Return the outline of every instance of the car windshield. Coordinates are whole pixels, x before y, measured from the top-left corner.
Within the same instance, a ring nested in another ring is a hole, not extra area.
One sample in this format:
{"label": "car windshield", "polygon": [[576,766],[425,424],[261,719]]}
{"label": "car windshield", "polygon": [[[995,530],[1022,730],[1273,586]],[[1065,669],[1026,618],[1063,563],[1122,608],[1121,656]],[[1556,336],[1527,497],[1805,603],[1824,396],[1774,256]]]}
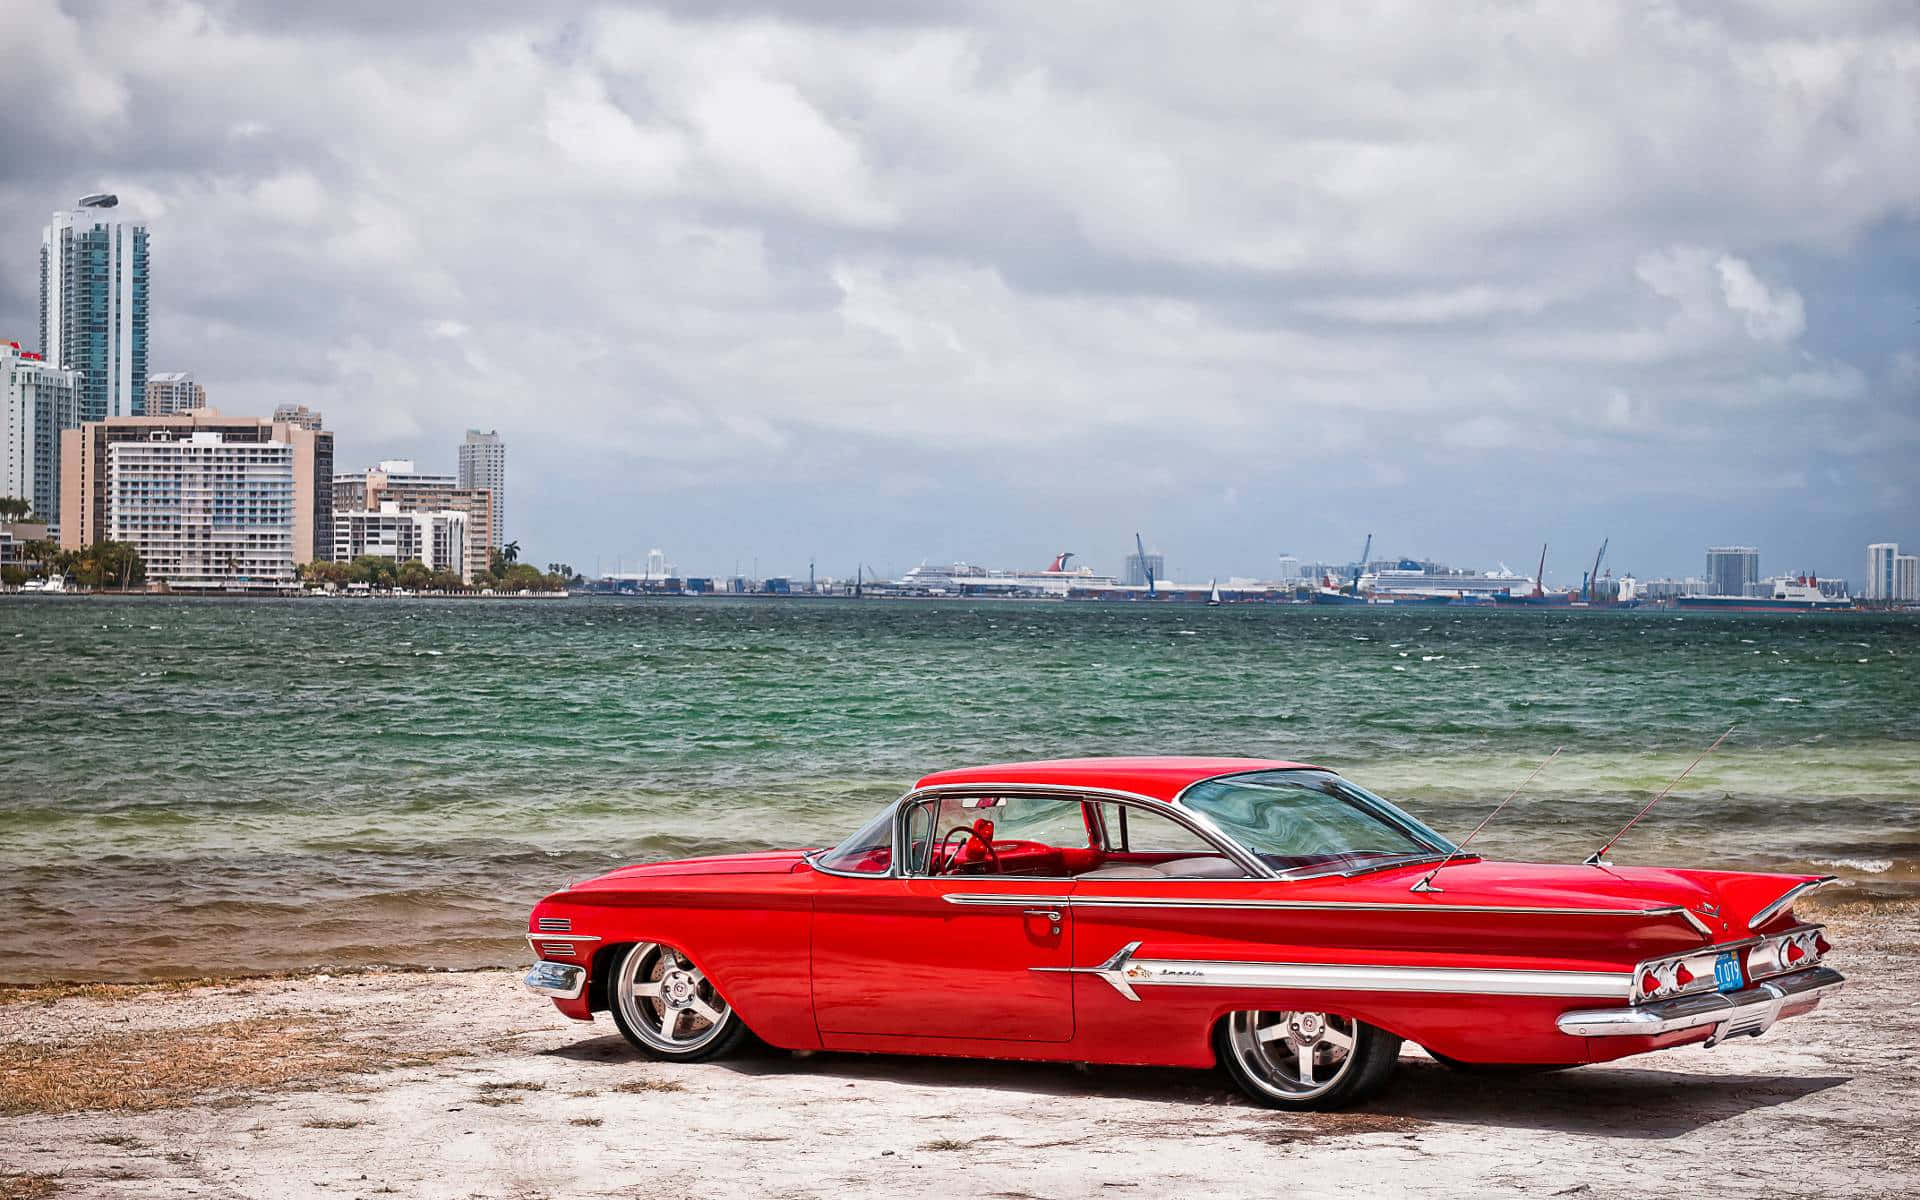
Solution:
{"label": "car windshield", "polygon": [[1366,867],[1403,859],[1445,855],[1452,850],[1451,842],[1388,802],[1328,771],[1300,769],[1257,772],[1205,781],[1186,790],[1180,803],[1210,819],[1219,830],[1281,872],[1335,867]]}
{"label": "car windshield", "polygon": [[834,848],[815,856],[815,862],[829,870],[847,873],[883,875],[889,873],[893,864],[892,858],[894,806],[890,805]]}

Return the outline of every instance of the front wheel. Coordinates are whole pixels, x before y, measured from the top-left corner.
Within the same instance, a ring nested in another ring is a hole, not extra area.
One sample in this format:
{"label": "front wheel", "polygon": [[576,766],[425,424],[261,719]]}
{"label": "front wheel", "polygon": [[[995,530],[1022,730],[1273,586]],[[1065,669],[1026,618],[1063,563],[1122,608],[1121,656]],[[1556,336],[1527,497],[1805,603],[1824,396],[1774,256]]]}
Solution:
{"label": "front wheel", "polygon": [[1267,1107],[1296,1110],[1322,1110],[1340,1108],[1363,1101],[1381,1090],[1397,1062],[1401,1039],[1351,1017],[1319,1012],[1243,1011],[1229,1014],[1216,1029],[1216,1052],[1227,1073],[1248,1096]]}
{"label": "front wheel", "polygon": [[737,1048],[748,1033],[745,1025],[691,959],[677,949],[661,943],[643,942],[630,946],[617,957],[609,988],[610,1008],[616,1024],[627,1040],[649,1057],[669,1061],[692,1062],[719,1057]]}

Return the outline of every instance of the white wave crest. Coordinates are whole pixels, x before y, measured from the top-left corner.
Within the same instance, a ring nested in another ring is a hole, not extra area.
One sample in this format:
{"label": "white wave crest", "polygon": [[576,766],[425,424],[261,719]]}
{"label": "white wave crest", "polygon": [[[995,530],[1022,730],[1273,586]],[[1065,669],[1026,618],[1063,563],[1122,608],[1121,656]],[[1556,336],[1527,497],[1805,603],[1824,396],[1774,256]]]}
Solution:
{"label": "white wave crest", "polygon": [[1891,870],[1894,864],[1890,859],[1859,859],[1842,857],[1830,859],[1815,858],[1811,860],[1815,864],[1874,874],[1885,873]]}

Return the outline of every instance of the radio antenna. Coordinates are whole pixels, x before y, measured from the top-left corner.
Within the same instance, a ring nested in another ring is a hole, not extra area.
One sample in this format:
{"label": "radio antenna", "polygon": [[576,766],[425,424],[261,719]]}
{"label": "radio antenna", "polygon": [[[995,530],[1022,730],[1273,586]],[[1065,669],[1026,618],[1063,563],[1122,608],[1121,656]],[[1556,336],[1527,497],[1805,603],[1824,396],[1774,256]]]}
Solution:
{"label": "radio antenna", "polygon": [[1412,885],[1410,891],[1436,893],[1443,890],[1432,885],[1432,881],[1439,871],[1464,852],[1468,844],[1549,764],[1562,752],[1563,746],[1557,748],[1529,774],[1485,819],[1430,872]]}
{"label": "radio antenna", "polygon": [[1605,860],[1605,854],[1662,799],[1666,796],[1734,732],[1738,725],[1730,725],[1728,729],[1724,732],[1624,826],[1598,850],[1584,861],[1584,865],[1603,866],[1609,865]]}

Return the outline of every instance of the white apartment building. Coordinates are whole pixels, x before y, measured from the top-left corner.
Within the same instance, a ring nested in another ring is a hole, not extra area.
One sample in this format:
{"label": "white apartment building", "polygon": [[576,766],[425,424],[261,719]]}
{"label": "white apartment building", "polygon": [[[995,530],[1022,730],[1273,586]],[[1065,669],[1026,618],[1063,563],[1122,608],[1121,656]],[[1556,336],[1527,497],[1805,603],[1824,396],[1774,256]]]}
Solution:
{"label": "white apartment building", "polygon": [[60,431],[78,426],[81,382],[80,372],[51,366],[38,355],[21,349],[17,342],[0,342],[0,447],[0,496],[30,500],[34,515],[49,525],[52,536],[58,536],[60,492]]}
{"label": "white apartment building", "polygon": [[109,538],[133,544],[146,566],[148,577],[180,590],[279,591],[295,587],[295,450],[287,441],[229,442],[220,432],[155,429],[145,439],[114,442],[107,446],[106,480]]}
{"label": "white apartment building", "polygon": [[1877,543],[1868,545],[1867,571],[1864,592],[1864,599],[1884,601],[1895,599],[1896,578],[1896,562],[1901,557],[1898,543]]}
{"label": "white apartment building", "polygon": [[469,429],[458,449],[458,486],[462,488],[486,488],[491,495],[489,546],[496,550],[504,545],[504,496],[506,447],[496,431]]}
{"label": "white apartment building", "polygon": [[402,563],[417,559],[430,570],[447,570],[459,573],[463,582],[472,583],[467,554],[467,514],[455,510],[421,511],[409,509],[394,501],[382,501],[377,509],[338,510],[334,511],[334,561],[346,563],[362,556],[384,557]]}

